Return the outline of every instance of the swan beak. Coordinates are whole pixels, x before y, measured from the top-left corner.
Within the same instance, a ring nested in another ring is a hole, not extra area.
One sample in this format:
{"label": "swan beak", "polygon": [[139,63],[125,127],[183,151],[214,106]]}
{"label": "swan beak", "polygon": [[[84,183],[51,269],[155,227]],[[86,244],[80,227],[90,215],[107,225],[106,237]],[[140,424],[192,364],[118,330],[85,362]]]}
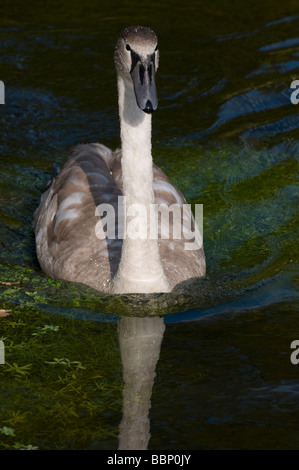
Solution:
{"label": "swan beak", "polygon": [[143,63],[139,60],[131,72],[135,95],[138,107],[143,111],[148,114],[149,114],[156,110],[158,106],[158,102],[155,81],[155,66],[154,61],[150,60],[145,63]]}

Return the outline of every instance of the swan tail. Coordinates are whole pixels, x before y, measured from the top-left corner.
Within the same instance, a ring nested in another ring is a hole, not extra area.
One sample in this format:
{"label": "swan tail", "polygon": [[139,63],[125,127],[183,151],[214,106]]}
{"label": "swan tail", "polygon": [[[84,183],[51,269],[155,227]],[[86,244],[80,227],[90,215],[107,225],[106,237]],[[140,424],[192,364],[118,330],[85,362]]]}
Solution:
{"label": "swan tail", "polygon": [[52,165],[50,176],[50,178],[46,185],[45,190],[45,191],[49,189],[55,179],[60,172],[61,171],[59,166],[54,162]]}

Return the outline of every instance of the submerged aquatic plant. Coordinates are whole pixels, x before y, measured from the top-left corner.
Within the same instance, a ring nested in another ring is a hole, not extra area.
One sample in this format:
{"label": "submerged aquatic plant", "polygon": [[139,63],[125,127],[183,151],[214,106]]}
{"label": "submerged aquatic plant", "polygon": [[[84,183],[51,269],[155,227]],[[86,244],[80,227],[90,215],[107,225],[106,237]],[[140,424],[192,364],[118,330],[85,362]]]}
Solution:
{"label": "submerged aquatic plant", "polygon": [[2,426],[4,427],[0,428],[0,432],[5,435],[8,436],[13,436],[15,435],[14,430],[15,429],[6,426]]}
{"label": "submerged aquatic plant", "polygon": [[30,445],[32,444],[25,445],[16,443],[14,446],[15,449],[20,450],[37,450],[39,449],[38,446]]}
{"label": "submerged aquatic plant", "polygon": [[32,364],[28,364],[21,366],[14,362],[13,364],[7,363],[5,365],[6,367],[6,371],[18,376],[19,375],[24,376],[28,374],[32,366]]}
{"label": "submerged aquatic plant", "polygon": [[37,327],[38,332],[36,332],[32,333],[32,336],[36,336],[38,335],[45,334],[50,331],[53,332],[55,332],[59,330],[59,326],[51,325],[45,325],[42,327]]}
{"label": "submerged aquatic plant", "polygon": [[0,406],[2,426],[0,434],[0,449],[21,449],[25,450],[46,449],[78,449],[101,448],[103,442],[116,440],[121,413],[122,376],[116,323],[93,323],[74,319],[59,315],[55,317],[55,325],[52,324],[53,316],[38,309],[15,307],[11,316],[1,319],[0,328],[0,335],[4,340],[6,352],[6,363],[0,367]]}

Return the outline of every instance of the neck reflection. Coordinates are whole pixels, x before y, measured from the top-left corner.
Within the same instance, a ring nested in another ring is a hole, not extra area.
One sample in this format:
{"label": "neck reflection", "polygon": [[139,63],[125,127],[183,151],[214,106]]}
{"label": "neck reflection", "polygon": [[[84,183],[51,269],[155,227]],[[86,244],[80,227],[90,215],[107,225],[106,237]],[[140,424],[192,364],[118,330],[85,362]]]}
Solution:
{"label": "neck reflection", "polygon": [[126,317],[120,317],[118,327],[119,340],[121,352],[124,385],[123,394],[123,415],[119,430],[119,450],[146,450],[150,437],[150,430],[149,411],[151,404],[151,396],[155,375],[156,364],[159,358],[162,341],[165,329],[164,319],[159,317],[148,317],[144,318]]}

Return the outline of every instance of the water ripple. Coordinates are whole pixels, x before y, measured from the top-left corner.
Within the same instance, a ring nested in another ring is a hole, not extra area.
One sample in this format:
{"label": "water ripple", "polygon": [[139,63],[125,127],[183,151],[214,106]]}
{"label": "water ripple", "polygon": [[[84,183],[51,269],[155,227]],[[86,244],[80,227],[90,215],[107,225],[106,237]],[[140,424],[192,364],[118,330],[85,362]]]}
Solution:
{"label": "water ripple", "polygon": [[278,50],[295,46],[299,45],[299,37],[294,37],[296,38],[291,38],[281,41],[277,42],[264,46],[262,46],[259,50],[264,52]]}

